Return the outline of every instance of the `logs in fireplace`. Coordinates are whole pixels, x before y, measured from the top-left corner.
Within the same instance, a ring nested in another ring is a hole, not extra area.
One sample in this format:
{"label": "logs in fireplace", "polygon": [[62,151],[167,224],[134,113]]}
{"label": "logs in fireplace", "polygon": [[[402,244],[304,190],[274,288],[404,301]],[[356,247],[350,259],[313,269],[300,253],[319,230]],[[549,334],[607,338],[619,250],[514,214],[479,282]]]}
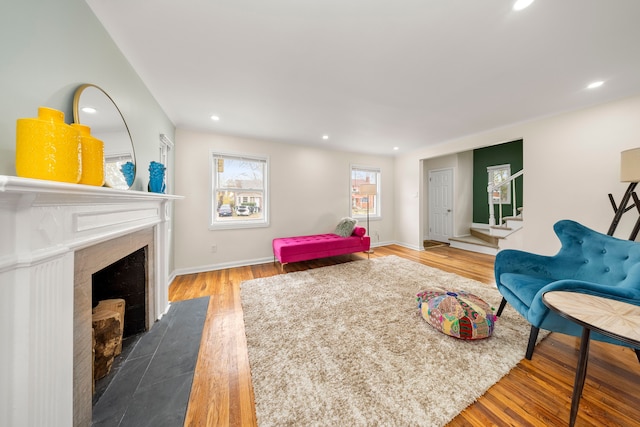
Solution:
{"label": "logs in fireplace", "polygon": [[147,319],[147,257],[148,247],[145,246],[116,261],[100,270],[92,274],[92,322],[94,342],[94,352],[93,381],[99,380],[109,374],[115,357],[121,353],[123,339],[148,330]]}
{"label": "logs in fireplace", "polygon": [[122,342],[124,325],[125,305],[125,299],[110,299],[99,301],[97,306],[93,309],[92,319],[93,335],[94,339],[93,348],[94,357],[93,370],[93,381],[100,379],[107,375],[110,371],[115,357],[121,354],[122,350]]}

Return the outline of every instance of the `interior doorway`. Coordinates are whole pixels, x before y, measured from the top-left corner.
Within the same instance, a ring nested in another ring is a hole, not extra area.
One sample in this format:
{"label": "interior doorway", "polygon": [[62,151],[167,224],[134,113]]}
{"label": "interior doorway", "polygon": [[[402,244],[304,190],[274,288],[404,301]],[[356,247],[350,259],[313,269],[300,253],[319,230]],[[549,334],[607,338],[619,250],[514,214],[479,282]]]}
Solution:
{"label": "interior doorway", "polygon": [[453,237],[453,168],[445,168],[447,169],[430,170],[428,174],[428,195],[429,205],[428,209],[429,215],[429,239],[449,243],[449,238]]}

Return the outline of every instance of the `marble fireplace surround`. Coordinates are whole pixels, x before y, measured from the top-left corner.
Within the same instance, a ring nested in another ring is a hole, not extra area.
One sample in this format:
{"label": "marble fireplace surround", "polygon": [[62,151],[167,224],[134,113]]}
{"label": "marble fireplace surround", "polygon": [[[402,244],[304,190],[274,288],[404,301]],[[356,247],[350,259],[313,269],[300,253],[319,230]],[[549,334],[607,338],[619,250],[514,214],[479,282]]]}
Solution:
{"label": "marble fireplace surround", "polygon": [[91,274],[143,247],[147,247],[147,322],[150,326],[168,310],[168,264],[171,204],[178,196],[59,183],[0,175],[0,335],[3,349],[0,353],[0,425],[41,426],[87,426],[91,424]]}

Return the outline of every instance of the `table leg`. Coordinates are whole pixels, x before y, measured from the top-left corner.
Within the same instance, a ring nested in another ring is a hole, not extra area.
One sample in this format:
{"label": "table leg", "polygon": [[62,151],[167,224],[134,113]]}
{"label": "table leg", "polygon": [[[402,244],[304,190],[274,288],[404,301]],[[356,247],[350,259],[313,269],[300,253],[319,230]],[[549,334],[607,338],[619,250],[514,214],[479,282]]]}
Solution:
{"label": "table leg", "polygon": [[570,421],[570,427],[574,426],[578,411],[581,396],[585,381],[589,351],[590,335],[590,329],[583,326],[581,341],[579,358],[575,380],[571,406]]}

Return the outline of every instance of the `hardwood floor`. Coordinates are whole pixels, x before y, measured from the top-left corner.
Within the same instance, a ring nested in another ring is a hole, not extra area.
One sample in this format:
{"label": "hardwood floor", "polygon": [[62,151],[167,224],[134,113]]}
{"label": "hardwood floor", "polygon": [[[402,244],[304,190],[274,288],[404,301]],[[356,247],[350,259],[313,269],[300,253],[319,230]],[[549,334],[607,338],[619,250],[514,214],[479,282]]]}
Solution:
{"label": "hardwood floor", "polygon": [[[258,265],[221,270],[176,277],[170,288],[170,300],[175,301],[206,296],[211,296],[184,426],[257,426],[239,290],[240,283],[246,280],[280,274],[280,266],[269,263]],[[579,348],[579,339],[559,334],[552,334],[538,345],[531,361],[523,360],[506,376],[491,388],[479,399],[450,422],[448,426],[557,426],[568,425],[571,397]],[[640,366],[634,352],[626,348],[592,341],[587,377],[576,426],[640,426]],[[394,245],[376,248],[371,257],[395,255],[486,283],[493,283],[493,257],[445,247],[435,248],[424,251],[415,251]],[[286,265],[286,272],[298,271],[366,258],[366,254],[352,255]]]}

